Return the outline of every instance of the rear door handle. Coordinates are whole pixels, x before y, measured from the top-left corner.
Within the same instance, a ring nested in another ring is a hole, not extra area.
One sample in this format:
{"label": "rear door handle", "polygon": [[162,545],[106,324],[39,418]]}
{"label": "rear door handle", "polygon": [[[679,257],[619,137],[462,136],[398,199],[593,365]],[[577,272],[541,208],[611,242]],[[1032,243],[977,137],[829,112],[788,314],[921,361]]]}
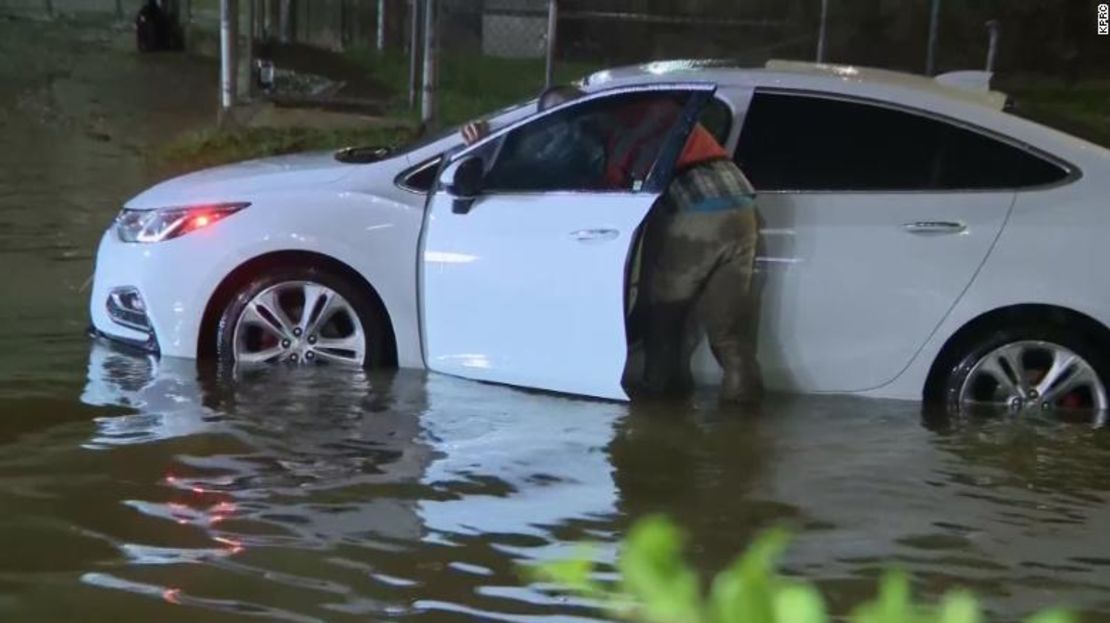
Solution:
{"label": "rear door handle", "polygon": [[909,233],[926,235],[931,234],[952,234],[965,232],[967,228],[966,224],[954,221],[915,221],[903,225],[903,229]]}
{"label": "rear door handle", "polygon": [[588,243],[602,242],[616,239],[619,235],[619,231],[615,229],[600,228],[598,229],[585,229],[574,231],[569,235],[579,242]]}

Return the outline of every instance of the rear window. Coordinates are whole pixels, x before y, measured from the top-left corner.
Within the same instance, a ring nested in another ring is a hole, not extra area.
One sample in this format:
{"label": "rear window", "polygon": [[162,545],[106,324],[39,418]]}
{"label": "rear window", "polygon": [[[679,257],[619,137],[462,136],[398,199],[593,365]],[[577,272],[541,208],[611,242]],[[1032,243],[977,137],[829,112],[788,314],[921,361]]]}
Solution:
{"label": "rear window", "polygon": [[736,160],[757,190],[893,191],[938,190],[1009,189],[1038,186],[1065,179],[1067,170],[1029,151],[959,125],[923,115],[874,104],[803,94],[757,92],[750,106],[739,141]]}

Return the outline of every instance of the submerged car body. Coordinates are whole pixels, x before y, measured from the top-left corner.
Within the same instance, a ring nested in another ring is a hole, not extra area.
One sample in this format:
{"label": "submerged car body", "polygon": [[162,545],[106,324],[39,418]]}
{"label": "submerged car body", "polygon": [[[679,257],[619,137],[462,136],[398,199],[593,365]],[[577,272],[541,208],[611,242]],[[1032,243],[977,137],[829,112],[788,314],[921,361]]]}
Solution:
{"label": "submerged car body", "polygon": [[[598,72],[582,82],[588,96],[565,107],[657,89],[711,95],[721,141],[755,184],[763,227],[758,266],[761,294],[760,357],[769,389],[805,393],[848,393],[909,400],[945,391],[945,379],[990,333],[1052,320],[1100,353],[1110,342],[1110,294],[1103,284],[1106,197],[1110,188],[1110,151],[1003,111],[1004,95],[943,80],[854,67],[773,62],[763,69],[739,69],[716,63],[670,62]],[[96,333],[186,359],[214,353],[219,319],[244,283],[279,264],[319,265],[369,293],[380,307],[391,358],[401,367],[422,367],[469,378],[606,398],[626,398],[620,379],[626,363],[625,296],[639,229],[658,192],[598,193],[504,193],[478,197],[466,214],[453,211],[453,197],[436,178],[481,146],[466,148],[454,132],[370,164],[348,164],[327,153],[272,158],[221,167],[162,182],[127,202],[125,212],[232,205],[249,207],[214,213],[220,221],[155,243],[124,242],[114,226],[104,234],[98,254],[90,312]],[[1067,339],[1034,379],[1003,365],[1004,386],[1026,393],[1043,380],[1048,391],[1050,367],[1078,349]],[[532,102],[492,116],[495,140],[541,119]],[[712,385],[720,374],[703,343],[693,357],[696,379]],[[1102,376],[1100,355],[1085,355],[1091,374]],[[1002,345],[1049,343],[1017,336]],[[1104,383],[1098,378],[1092,396],[1105,403]]]}

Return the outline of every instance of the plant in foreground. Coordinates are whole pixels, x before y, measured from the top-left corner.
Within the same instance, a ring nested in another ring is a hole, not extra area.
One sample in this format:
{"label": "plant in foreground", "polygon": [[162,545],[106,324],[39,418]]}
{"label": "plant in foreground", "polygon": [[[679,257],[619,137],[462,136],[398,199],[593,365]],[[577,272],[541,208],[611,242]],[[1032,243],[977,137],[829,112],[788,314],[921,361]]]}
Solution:
{"label": "plant in foreground", "polygon": [[[595,580],[595,566],[587,552],[574,559],[542,564],[532,569],[530,574],[540,581],[551,582],[596,604],[606,615],[619,620],[641,623],[828,623],[830,619],[823,596],[813,584],[779,575],[775,567],[790,538],[784,530],[773,530],[763,535],[729,567],[718,574],[704,591],[699,576],[682,558],[683,534],[669,521],[660,517],[649,517],[637,523],[624,541],[617,565],[619,578],[610,584]],[[848,618],[851,623],[983,623],[984,616],[977,599],[965,590],[945,593],[936,605],[914,602],[907,574],[888,571],[880,581],[877,597],[856,607]],[[1076,618],[1064,610],[1052,609],[1032,616],[1025,623],[1075,623]]]}

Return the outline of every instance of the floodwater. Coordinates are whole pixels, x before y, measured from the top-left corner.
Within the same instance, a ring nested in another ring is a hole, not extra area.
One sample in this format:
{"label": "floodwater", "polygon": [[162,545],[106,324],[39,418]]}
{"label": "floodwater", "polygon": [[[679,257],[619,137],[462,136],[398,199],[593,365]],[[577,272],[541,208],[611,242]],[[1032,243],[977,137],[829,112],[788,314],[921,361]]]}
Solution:
{"label": "floodwater", "polygon": [[930,596],[953,586],[971,587],[1003,621],[1056,602],[1076,607],[1091,621],[1110,620],[1110,434],[1087,424],[1045,420],[925,418],[917,404],[773,397],[758,411],[719,410],[708,395],[686,404],[632,406],[561,398],[412,372],[370,375],[355,371],[274,370],[250,377],[227,380],[200,374],[190,362],[160,361],[92,345],[84,336],[87,279],[97,238],[124,199],[154,179],[145,155],[169,133],[208,122],[214,114],[211,65],[175,57],[137,58],[119,46],[118,36],[0,21],[0,394],[0,621],[144,621],[589,620],[594,615],[581,604],[527,584],[519,575],[520,564],[568,555],[583,540],[601,543],[599,556],[610,561],[620,536],[635,518],[654,512],[670,513],[689,533],[690,558],[706,573],[719,569],[761,529],[784,522],[797,533],[784,568],[821,584],[839,613],[872,593],[876,573],[890,565],[913,571],[919,591]]}

